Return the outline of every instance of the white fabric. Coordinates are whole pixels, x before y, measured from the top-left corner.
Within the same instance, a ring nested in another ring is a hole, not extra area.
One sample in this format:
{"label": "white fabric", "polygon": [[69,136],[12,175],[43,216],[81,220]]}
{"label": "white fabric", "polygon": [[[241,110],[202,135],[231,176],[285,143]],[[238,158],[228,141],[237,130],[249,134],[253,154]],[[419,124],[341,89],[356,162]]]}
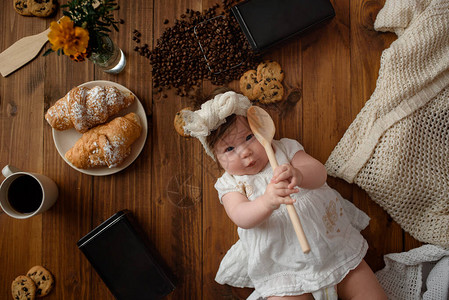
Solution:
{"label": "white fabric", "polygon": [[400,226],[419,241],[449,247],[449,212],[448,208],[449,192],[449,24],[449,0],[387,0],[384,7],[379,11],[375,23],[375,30],[396,32],[398,39],[382,53],[380,69],[375,91],[345,133],[325,164],[329,175],[342,178],[351,183],[355,183],[366,191],[371,199],[383,207]]}
{"label": "white fabric", "polygon": [[312,296],[313,296],[315,300],[338,300],[338,296],[336,286],[332,286],[334,287],[327,287],[314,292],[312,292]]}
{"label": "white fabric", "polygon": [[[337,291],[335,286],[331,287],[327,287],[314,292],[312,292],[312,297],[313,295],[314,300],[338,300],[338,296]],[[266,298],[260,296],[260,295],[256,290],[245,300],[266,300]]]}
{"label": "white fabric", "polygon": [[[217,282],[238,287],[254,287],[261,297],[293,295],[314,292],[327,287],[333,287],[343,279],[349,271],[357,267],[367,252],[367,243],[359,231],[367,226],[369,222],[368,216],[325,184],[320,188],[312,190],[300,189],[300,192],[291,196],[296,199],[295,206],[311,248],[311,252],[303,254],[286,209],[284,205],[274,211],[270,217],[259,226],[249,229],[238,228],[239,240],[227,253],[221,263],[216,276]],[[257,175],[232,176],[226,172],[215,184],[221,202],[222,195],[233,191],[241,192],[252,201],[264,193],[273,173],[271,167],[268,165]],[[297,141],[288,139],[273,142],[276,158],[279,164],[290,162],[294,155],[303,148]]]}
{"label": "white fabric", "polygon": [[407,252],[387,254],[384,258],[386,267],[376,273],[377,278],[385,291],[389,299],[402,300],[444,300],[448,299],[449,283],[449,250],[435,245],[425,245]]}
{"label": "white fabric", "polygon": [[445,299],[449,299],[449,256],[446,256],[436,263],[432,270],[429,274],[426,281],[427,289],[423,296],[423,300]]}
{"label": "white fabric", "polygon": [[252,105],[246,96],[231,91],[215,96],[214,98],[202,104],[201,109],[194,111],[185,110],[182,115],[185,125],[183,128],[186,134],[198,138],[202,144],[207,154],[215,160],[213,153],[206,141],[206,137],[214,130],[224,123],[226,122],[227,117],[233,114],[244,116],[246,116],[248,108]]}

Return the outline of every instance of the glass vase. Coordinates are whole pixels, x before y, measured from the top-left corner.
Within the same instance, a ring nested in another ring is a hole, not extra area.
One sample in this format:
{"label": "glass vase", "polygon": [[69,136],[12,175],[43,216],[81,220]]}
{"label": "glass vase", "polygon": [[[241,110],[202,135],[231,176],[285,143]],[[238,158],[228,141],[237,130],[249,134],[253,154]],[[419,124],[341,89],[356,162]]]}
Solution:
{"label": "glass vase", "polygon": [[101,37],[100,43],[97,52],[93,52],[88,59],[92,62],[106,73],[117,74],[123,70],[126,65],[126,60],[125,56],[123,52],[108,36]]}

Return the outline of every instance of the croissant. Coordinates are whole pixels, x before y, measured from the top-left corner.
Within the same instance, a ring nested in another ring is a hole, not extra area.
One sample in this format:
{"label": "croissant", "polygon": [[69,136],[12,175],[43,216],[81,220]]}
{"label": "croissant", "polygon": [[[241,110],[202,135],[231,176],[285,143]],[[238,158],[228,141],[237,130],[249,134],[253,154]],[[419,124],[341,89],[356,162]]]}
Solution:
{"label": "croissant", "polygon": [[64,97],[60,99],[51,107],[47,111],[45,118],[52,127],[58,130],[64,130],[73,128],[82,133],[95,126],[103,123],[107,121],[109,117],[117,113],[121,110],[129,106],[134,102],[135,98],[132,94],[127,95],[116,88],[111,86],[102,87],[96,86],[91,89],[84,87],[76,87],[69,91]]}
{"label": "croissant", "polygon": [[134,113],[130,113],[122,117],[118,117],[107,123],[93,128],[83,134],[81,138],[77,141],[73,147],[66,152],[65,158],[78,168],[84,169],[96,167],[107,166],[110,168],[115,167],[122,163],[129,155],[131,151],[131,145],[137,140],[141,133],[140,118]]}

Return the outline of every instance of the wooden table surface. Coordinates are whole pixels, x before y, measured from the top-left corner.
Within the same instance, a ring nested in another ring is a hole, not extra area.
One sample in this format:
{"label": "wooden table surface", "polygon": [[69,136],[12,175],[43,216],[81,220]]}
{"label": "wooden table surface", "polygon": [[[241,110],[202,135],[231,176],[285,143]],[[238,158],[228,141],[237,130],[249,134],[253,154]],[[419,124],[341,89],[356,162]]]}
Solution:
{"label": "wooden table surface", "polygon": [[[0,299],[10,299],[10,283],[18,275],[25,274],[32,265],[44,265],[52,271],[56,279],[55,290],[45,299],[115,299],[75,244],[79,239],[116,212],[123,209],[129,209],[177,279],[177,289],[166,299],[244,299],[250,291],[217,284],[214,278],[222,257],[237,239],[236,228],[226,215],[213,186],[219,172],[213,161],[204,153],[198,140],[181,138],[173,128],[173,117],[178,110],[190,104],[190,99],[174,95],[174,90],[168,90],[166,99],[153,90],[150,61],[133,50],[136,44],[132,39],[134,28],[142,33],[142,42],[153,46],[164,31],[188,8],[200,11],[222,1],[202,0],[134,0],[121,2],[117,17],[126,21],[112,37],[123,50],[127,59],[127,67],[118,75],[109,75],[96,68],[91,62],[77,63],[57,54],[41,57],[48,44],[36,59],[6,78],[0,77],[0,167],[10,164],[26,171],[43,173],[53,179],[59,187],[60,195],[55,205],[46,213],[24,220],[16,220],[0,212]],[[395,35],[375,32],[373,25],[377,13],[384,4],[384,0],[332,0],[337,15],[324,26],[287,42],[263,54],[265,58],[277,60],[285,71],[286,101],[269,109],[277,127],[276,137],[290,137],[301,142],[308,153],[325,163],[330,153],[374,90],[378,73],[381,52],[395,40]],[[145,147],[134,163],[122,171],[110,176],[96,177],[83,174],[71,168],[59,155],[53,141],[51,128],[44,119],[45,111],[73,87],[91,80],[110,80],[125,86],[136,94],[145,108],[149,128]],[[406,233],[357,186],[329,177],[328,183],[371,217],[370,226],[362,232],[370,245],[366,260],[375,271],[384,267],[383,254],[405,251],[421,245]],[[61,9],[54,17],[46,19],[18,16],[9,1],[3,1],[0,13],[0,52],[20,38],[41,32],[62,15]],[[201,88],[206,94],[216,87],[205,80]],[[228,84],[238,91],[238,81]]]}

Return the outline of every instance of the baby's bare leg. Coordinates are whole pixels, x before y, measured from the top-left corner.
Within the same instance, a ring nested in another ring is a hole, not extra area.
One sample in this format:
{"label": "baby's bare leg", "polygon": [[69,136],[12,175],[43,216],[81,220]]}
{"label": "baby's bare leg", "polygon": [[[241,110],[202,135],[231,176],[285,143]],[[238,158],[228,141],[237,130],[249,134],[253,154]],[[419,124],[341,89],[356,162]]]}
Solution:
{"label": "baby's bare leg", "polygon": [[350,271],[346,277],[337,286],[338,296],[342,299],[347,300],[345,299],[378,300],[382,300],[387,299],[386,295],[374,274],[371,269],[363,259],[362,261],[354,270]]}
{"label": "baby's bare leg", "polygon": [[268,300],[312,300],[314,299],[312,295],[313,294],[302,294],[304,295],[292,296],[274,296],[268,297]]}

